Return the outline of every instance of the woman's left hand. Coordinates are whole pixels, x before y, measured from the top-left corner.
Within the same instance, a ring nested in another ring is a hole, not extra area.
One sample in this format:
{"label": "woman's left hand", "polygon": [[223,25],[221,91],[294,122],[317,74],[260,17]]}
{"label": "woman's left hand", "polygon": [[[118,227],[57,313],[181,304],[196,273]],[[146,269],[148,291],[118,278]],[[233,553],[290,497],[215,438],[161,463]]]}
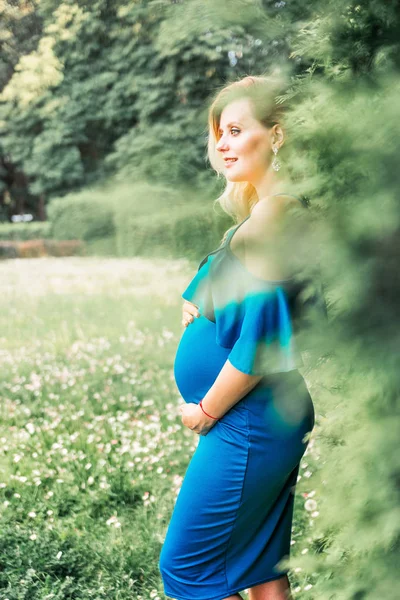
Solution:
{"label": "woman's left hand", "polygon": [[186,403],[178,407],[182,418],[182,423],[196,433],[202,435],[206,435],[209,431],[218,421],[206,415],[198,404],[192,403]]}

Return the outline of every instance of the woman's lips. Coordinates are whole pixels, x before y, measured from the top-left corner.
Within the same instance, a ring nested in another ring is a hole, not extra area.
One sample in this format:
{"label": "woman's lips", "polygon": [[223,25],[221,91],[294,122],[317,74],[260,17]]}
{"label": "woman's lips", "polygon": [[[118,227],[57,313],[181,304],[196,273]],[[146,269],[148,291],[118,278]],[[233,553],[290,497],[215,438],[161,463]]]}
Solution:
{"label": "woman's lips", "polygon": [[238,159],[237,158],[235,159],[227,160],[226,158],[225,163],[225,165],[227,168],[231,166],[236,163]]}

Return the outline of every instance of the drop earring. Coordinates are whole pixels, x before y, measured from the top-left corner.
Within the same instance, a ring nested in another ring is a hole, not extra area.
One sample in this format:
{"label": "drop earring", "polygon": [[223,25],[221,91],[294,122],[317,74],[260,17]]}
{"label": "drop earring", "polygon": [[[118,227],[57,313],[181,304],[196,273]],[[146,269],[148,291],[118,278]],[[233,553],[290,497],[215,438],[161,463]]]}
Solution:
{"label": "drop earring", "polygon": [[275,171],[279,171],[281,167],[281,163],[277,158],[278,149],[277,147],[273,147],[272,149],[274,153],[274,158],[272,162],[272,167]]}

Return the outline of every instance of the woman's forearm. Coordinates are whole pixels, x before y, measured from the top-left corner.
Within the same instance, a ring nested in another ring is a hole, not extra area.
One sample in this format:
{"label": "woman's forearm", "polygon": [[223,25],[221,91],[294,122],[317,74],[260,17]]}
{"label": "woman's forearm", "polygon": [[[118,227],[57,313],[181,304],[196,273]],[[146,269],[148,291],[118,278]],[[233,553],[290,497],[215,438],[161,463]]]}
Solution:
{"label": "woman's forearm", "polygon": [[233,406],[258,384],[262,377],[245,374],[234,367],[228,359],[218,375],[215,381],[202,400],[202,405],[207,413],[216,418],[220,418]]}

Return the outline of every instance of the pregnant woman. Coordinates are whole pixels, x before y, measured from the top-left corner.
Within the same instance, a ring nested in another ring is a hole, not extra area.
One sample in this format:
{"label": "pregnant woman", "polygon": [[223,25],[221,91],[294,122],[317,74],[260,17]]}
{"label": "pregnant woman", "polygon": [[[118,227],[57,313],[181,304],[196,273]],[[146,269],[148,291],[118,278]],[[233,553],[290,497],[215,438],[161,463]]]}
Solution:
{"label": "pregnant woman", "polygon": [[286,233],[290,206],[308,207],[303,200],[287,193],[288,182],[277,175],[281,165],[276,155],[284,142],[283,106],[276,102],[277,82],[270,78],[248,76],[225,87],[218,93],[209,110],[209,159],[215,170],[226,177],[226,188],[219,200],[224,209],[236,219],[237,225],[227,231],[220,246],[202,260],[194,277],[183,293],[185,330],[178,346],[174,366],[176,384],[185,402],[180,408],[183,424],[199,435],[197,447],[190,461],[177,498],[161,552],[159,565],[166,595],[177,600],[208,600],[241,599],[240,591],[249,590],[250,600],[281,600],[291,598],[287,570],[280,562],[289,557],[295,488],[300,463],[314,425],[314,407],[305,382],[298,370],[303,365],[297,335],[301,286],[294,276],[290,254],[297,253]]}

